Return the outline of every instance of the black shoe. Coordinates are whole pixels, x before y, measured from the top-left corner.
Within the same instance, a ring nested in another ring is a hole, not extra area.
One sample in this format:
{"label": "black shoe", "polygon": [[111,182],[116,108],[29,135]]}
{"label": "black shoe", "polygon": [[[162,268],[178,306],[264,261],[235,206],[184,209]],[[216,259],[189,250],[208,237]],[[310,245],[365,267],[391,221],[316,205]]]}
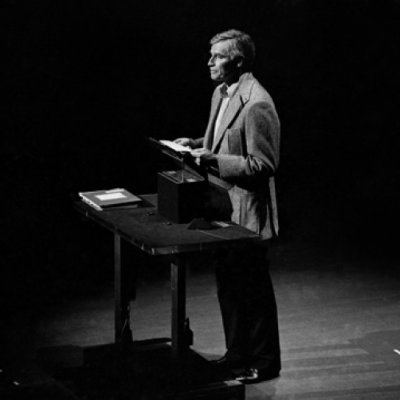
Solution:
{"label": "black shoe", "polygon": [[274,379],[279,376],[279,370],[263,369],[252,368],[248,368],[234,373],[234,377],[236,381],[241,382],[245,384],[256,383],[260,382]]}

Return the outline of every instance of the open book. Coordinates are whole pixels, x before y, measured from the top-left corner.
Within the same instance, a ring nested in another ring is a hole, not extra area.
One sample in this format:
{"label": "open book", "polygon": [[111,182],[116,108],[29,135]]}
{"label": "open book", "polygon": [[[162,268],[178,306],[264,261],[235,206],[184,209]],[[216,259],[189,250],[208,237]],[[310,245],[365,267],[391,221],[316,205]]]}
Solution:
{"label": "open book", "polygon": [[143,200],[139,197],[122,188],[116,188],[114,189],[106,190],[102,190],[83,192],[78,193],[82,200],[97,210],[100,211],[104,209],[119,206],[135,206],[139,205]]}
{"label": "open book", "polygon": [[183,146],[172,141],[168,140],[160,140],[159,142],[165,146],[166,146],[175,151],[181,153],[190,153],[191,149],[191,148],[187,146]]}

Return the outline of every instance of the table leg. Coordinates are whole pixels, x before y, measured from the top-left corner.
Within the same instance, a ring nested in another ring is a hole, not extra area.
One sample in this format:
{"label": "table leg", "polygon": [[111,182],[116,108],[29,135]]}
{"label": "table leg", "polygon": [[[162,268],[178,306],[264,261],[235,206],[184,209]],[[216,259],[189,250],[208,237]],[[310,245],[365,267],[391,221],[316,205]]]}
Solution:
{"label": "table leg", "polygon": [[186,312],[185,308],[186,296],[186,268],[185,261],[183,256],[177,256],[175,260],[171,262],[171,284],[172,304],[171,327],[172,351],[173,357],[177,358],[188,346],[186,331],[188,327],[186,327]]}
{"label": "table leg", "polygon": [[132,333],[130,327],[130,315],[129,298],[127,286],[126,272],[122,261],[121,244],[121,238],[119,234],[114,233],[114,284],[115,306],[115,342],[118,348],[121,349],[132,341]]}

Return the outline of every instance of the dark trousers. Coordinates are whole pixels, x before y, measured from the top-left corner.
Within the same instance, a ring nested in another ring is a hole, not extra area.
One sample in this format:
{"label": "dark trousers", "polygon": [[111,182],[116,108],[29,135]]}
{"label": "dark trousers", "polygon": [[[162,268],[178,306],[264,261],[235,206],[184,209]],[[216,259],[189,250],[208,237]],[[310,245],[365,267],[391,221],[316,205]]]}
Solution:
{"label": "dark trousers", "polygon": [[239,358],[245,361],[248,366],[258,368],[270,368],[280,369],[280,349],[278,327],[277,310],[275,296],[269,272],[269,264],[266,247],[252,245],[245,248],[220,253],[216,265],[216,276],[218,295],[222,317],[228,357]]}

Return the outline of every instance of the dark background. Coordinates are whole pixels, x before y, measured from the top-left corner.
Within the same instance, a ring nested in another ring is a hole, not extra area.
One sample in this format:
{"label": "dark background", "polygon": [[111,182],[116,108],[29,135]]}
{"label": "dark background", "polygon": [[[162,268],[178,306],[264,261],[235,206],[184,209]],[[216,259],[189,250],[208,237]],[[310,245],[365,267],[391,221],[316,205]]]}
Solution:
{"label": "dark background", "polygon": [[111,236],[80,220],[73,208],[73,199],[77,192],[123,186],[138,194],[156,191],[157,156],[143,143],[143,136],[166,138],[202,135],[207,121],[212,88],[207,69],[208,41],[215,33],[233,27],[246,31],[253,37],[257,47],[255,74],[275,100],[282,124],[281,166],[277,178],[281,231],[279,245],[286,251],[303,246],[322,251],[382,260],[378,268],[389,268],[387,260],[396,260],[399,197],[396,190],[399,182],[398,151],[399,121],[398,117],[400,70],[397,59],[400,43],[400,3],[396,1],[314,1],[310,0],[232,1],[102,1],[4,0],[1,6],[0,22],[3,32],[3,72],[1,88],[7,102],[2,107],[1,142],[3,218],[2,302],[7,311],[50,303],[87,292],[93,283],[112,280]]}

